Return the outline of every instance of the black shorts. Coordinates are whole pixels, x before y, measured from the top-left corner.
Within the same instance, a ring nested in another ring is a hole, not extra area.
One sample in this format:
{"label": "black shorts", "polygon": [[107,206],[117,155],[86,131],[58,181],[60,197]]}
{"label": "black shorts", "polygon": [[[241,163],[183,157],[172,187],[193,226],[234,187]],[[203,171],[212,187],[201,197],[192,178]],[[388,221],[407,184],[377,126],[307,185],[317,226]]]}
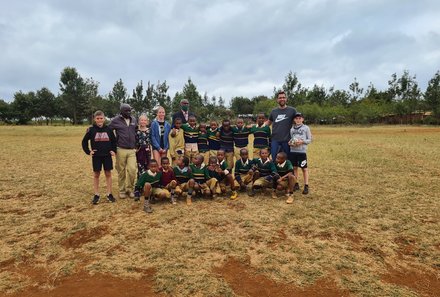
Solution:
{"label": "black shorts", "polygon": [[288,154],[288,158],[294,167],[307,168],[307,154],[305,153],[299,153],[291,152]]}
{"label": "black shorts", "polygon": [[110,156],[92,156],[92,160],[93,170],[94,172],[101,171],[103,166],[105,171],[109,171],[113,169],[113,164],[112,157]]}

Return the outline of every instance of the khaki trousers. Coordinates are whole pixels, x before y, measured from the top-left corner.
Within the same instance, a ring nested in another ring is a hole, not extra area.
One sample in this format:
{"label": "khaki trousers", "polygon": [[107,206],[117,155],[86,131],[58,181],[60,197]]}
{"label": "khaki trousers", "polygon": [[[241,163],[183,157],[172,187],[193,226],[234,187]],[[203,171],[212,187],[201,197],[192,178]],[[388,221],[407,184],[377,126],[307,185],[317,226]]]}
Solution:
{"label": "khaki trousers", "polygon": [[116,169],[118,172],[118,181],[119,193],[134,192],[134,188],[136,177],[137,168],[136,157],[136,149],[126,149],[118,147],[116,157]]}

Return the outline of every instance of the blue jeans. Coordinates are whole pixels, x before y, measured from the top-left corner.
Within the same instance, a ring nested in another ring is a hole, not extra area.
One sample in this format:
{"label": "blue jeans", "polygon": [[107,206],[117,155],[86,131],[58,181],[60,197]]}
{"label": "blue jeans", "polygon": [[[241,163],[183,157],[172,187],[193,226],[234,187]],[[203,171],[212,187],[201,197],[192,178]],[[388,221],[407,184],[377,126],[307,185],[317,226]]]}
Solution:
{"label": "blue jeans", "polygon": [[271,152],[272,160],[275,161],[277,153],[278,153],[281,151],[285,152],[287,155],[290,151],[290,148],[288,144],[288,141],[279,142],[272,139],[271,144]]}

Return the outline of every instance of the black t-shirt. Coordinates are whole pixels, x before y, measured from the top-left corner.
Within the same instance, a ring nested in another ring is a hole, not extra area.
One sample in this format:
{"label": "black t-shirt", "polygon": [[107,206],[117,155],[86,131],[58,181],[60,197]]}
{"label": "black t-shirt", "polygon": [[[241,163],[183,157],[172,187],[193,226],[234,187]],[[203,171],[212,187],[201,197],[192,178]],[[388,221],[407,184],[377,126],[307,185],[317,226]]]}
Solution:
{"label": "black t-shirt", "polygon": [[272,139],[279,142],[286,142],[290,140],[290,132],[296,112],[297,112],[295,108],[287,106],[287,107],[283,109],[277,108],[273,109],[270,114],[269,119],[272,123]]}
{"label": "black t-shirt", "polygon": [[162,122],[158,121],[159,125],[160,133],[160,147],[163,148],[165,147],[164,140],[165,127],[164,126],[165,122]]}

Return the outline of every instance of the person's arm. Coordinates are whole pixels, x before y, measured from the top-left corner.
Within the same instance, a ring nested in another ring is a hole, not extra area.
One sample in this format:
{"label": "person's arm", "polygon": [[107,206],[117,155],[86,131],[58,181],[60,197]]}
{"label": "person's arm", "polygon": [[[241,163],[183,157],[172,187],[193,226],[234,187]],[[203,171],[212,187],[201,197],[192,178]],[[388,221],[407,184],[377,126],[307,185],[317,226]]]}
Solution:
{"label": "person's arm", "polygon": [[112,130],[110,129],[109,133],[109,137],[111,142],[111,152],[113,152],[112,156],[113,155],[115,155],[117,151],[117,143],[116,138]]}
{"label": "person's arm", "polygon": [[155,121],[153,121],[151,125],[151,142],[153,150],[159,150],[160,148],[160,137],[158,133],[158,123]]}
{"label": "person's arm", "polygon": [[167,150],[169,149],[169,139],[168,139],[171,127],[171,125],[166,121],[165,120],[164,127],[164,148],[162,149]]}
{"label": "person's arm", "polygon": [[310,144],[312,141],[312,136],[310,128],[307,125],[306,134],[306,139],[302,142],[305,144]]}
{"label": "person's arm", "polygon": [[88,128],[82,140],[82,148],[84,152],[88,155],[90,155],[91,151],[89,147],[89,140],[91,140],[90,133],[90,128]]}

